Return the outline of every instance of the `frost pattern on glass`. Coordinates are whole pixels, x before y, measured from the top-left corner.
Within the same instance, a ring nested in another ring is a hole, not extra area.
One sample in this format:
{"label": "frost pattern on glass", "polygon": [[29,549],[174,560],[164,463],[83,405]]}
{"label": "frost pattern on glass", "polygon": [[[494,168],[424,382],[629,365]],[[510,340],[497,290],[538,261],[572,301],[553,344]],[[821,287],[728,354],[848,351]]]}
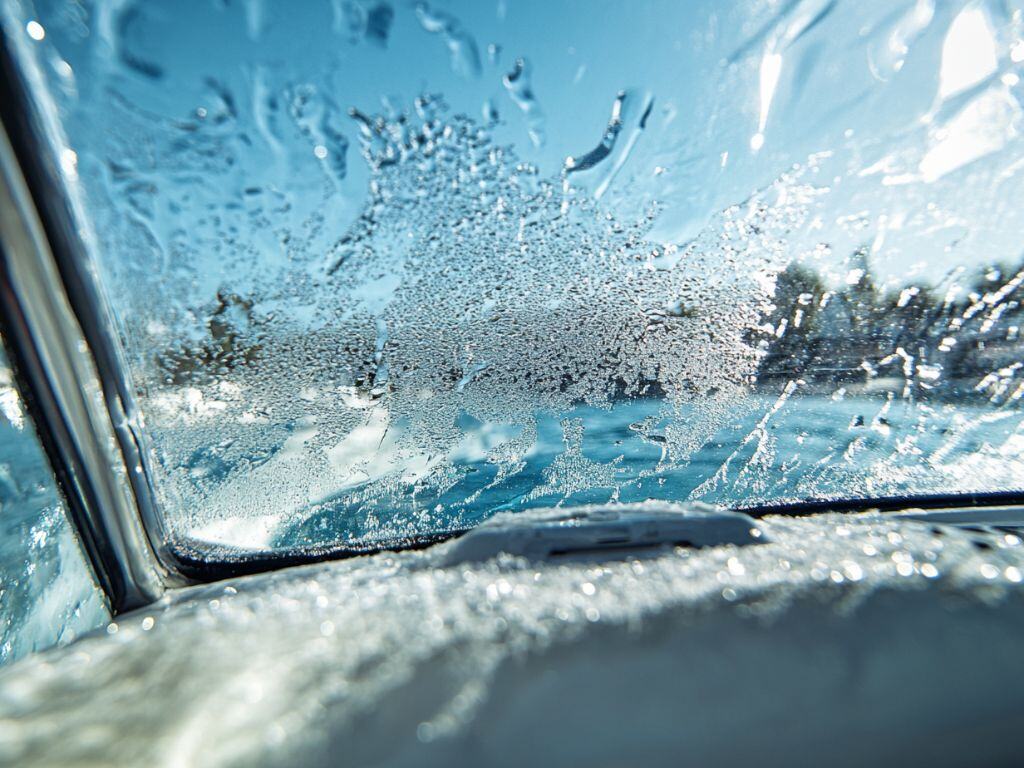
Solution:
{"label": "frost pattern on glass", "polygon": [[96,628],[109,620],[110,615],[68,520],[52,475],[15,385],[5,352],[0,346],[0,664],[12,661],[33,651],[71,641],[79,634]]}
{"label": "frost pattern on glass", "polygon": [[1023,19],[1003,2],[816,0],[631,4],[608,14],[581,14],[559,4],[528,1],[496,9],[466,2],[410,4],[334,0],[286,14],[269,3],[212,4],[183,11],[158,3],[41,3],[37,16],[46,37],[25,44],[47,69],[74,160],[70,181],[86,202],[96,255],[122,329],[150,435],[163,505],[179,545],[235,551],[349,544],[471,526],[498,510],[568,502],[689,498],[745,506],[807,500],[1016,490],[1022,475],[1021,232]]}
{"label": "frost pattern on glass", "polygon": [[[797,224],[814,189],[794,182],[796,172],[743,204],[723,212],[702,236],[680,248],[646,240],[649,220],[624,225],[559,178],[545,179],[470,119],[450,116],[429,97],[421,97],[414,113],[394,119],[356,115],[365,159],[371,169],[369,200],[353,226],[324,255],[306,254],[302,272],[286,271],[256,298],[222,297],[208,328],[226,366],[215,374],[194,367],[195,347],[160,359],[172,378],[186,385],[222,437],[214,449],[186,442],[167,448],[173,466],[186,468],[201,490],[187,505],[205,515],[221,504],[221,516],[270,517],[297,506],[304,525],[288,535],[298,542],[397,536],[469,525],[479,519],[478,499],[520,492],[526,471],[525,502],[600,488],[612,493],[622,482],[621,455],[597,462],[582,455],[584,418],[565,419],[561,426],[565,450],[537,476],[527,459],[538,449],[538,414],[555,415],[645,399],[654,403],[646,423],[667,422],[662,465],[684,462],[740,407],[757,371],[758,351],[748,338],[770,296],[770,274],[783,264],[783,236]],[[288,428],[268,447],[269,428],[254,430],[268,412]],[[170,420],[183,403],[177,398],[156,415]],[[694,402],[701,402],[699,415],[687,410],[685,429],[674,422]],[[290,319],[294,307],[311,307],[298,323]],[[279,308],[271,318],[256,309],[269,304]],[[214,494],[201,481],[218,474]],[[635,429],[642,439],[655,440],[643,424]]]}

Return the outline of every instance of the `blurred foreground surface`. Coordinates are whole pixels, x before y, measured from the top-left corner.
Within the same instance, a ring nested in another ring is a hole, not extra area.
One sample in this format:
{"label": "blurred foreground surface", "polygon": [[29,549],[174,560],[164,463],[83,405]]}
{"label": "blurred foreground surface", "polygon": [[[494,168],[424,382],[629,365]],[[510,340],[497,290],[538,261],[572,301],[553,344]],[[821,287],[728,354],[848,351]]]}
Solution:
{"label": "blurred foreground surface", "polygon": [[866,515],[766,520],[771,544],[672,551],[641,559],[536,564],[508,557],[478,564],[440,568],[447,547],[316,565],[191,589],[66,648],[29,658],[0,673],[0,761],[13,765],[183,764],[192,766],[475,765],[573,764],[614,765],[1007,765],[1015,763],[1024,702],[1018,641],[1024,628],[1024,545],[1010,533],[965,531]]}

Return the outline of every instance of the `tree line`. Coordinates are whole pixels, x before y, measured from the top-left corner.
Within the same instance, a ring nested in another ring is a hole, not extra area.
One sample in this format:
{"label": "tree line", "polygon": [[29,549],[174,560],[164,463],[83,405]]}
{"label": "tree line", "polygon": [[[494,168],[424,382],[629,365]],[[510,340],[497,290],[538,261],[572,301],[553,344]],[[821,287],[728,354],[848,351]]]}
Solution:
{"label": "tree line", "polygon": [[801,378],[810,386],[832,387],[868,384],[873,380],[901,379],[919,396],[992,398],[985,376],[1014,377],[1024,358],[1019,329],[1024,321],[1023,293],[1024,262],[1012,266],[995,264],[971,274],[954,274],[936,286],[913,284],[896,288],[879,286],[862,248],[851,260],[853,267],[844,285],[830,289],[819,273],[803,264],[792,264],[778,276],[773,306],[761,328],[750,339],[764,351],[758,369],[758,383],[766,384]]}

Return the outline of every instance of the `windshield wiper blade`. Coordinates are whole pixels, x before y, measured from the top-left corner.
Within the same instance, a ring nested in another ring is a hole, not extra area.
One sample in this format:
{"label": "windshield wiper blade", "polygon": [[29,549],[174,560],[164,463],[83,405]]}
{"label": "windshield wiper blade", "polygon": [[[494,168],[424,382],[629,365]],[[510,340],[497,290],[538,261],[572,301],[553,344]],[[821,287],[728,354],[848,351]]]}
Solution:
{"label": "windshield wiper blade", "polygon": [[737,505],[731,508],[758,519],[770,515],[793,516],[807,516],[827,512],[853,512],[873,510],[882,511],[899,511],[929,509],[949,509],[1024,506],[1024,491],[1017,490],[975,493],[912,494],[854,498],[815,498],[757,505]]}
{"label": "windshield wiper blade", "polygon": [[484,561],[502,553],[525,557],[532,560],[549,560],[561,557],[607,556],[612,553],[627,556],[667,546],[703,547],[729,544],[742,545],[761,543],[769,539],[763,526],[745,514],[697,503],[681,504],[651,501],[637,504],[611,504],[532,510],[497,516],[466,533],[452,544],[443,560],[446,565]]}
{"label": "windshield wiper blade", "polygon": [[895,518],[969,529],[985,529],[989,528],[1008,529],[1017,529],[1024,528],[1024,507],[1016,506],[993,506],[989,507],[957,507],[938,509],[912,509],[886,516]]}

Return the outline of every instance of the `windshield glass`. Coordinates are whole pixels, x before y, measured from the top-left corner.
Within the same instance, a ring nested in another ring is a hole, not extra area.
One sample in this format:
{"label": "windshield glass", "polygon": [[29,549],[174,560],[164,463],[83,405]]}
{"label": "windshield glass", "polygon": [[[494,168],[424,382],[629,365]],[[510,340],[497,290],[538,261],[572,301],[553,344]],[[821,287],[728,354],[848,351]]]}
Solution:
{"label": "windshield glass", "polygon": [[59,155],[68,183],[84,205],[83,231],[117,318],[148,435],[157,490],[174,547],[204,556],[378,542],[469,527],[499,510],[606,500],[693,499],[742,507],[806,501],[1016,491],[1022,484],[1021,230],[1024,20],[1013,2],[890,0],[567,2],[508,0],[422,3],[355,0],[304,2],[65,2],[9,3],[6,21],[65,135]]}

